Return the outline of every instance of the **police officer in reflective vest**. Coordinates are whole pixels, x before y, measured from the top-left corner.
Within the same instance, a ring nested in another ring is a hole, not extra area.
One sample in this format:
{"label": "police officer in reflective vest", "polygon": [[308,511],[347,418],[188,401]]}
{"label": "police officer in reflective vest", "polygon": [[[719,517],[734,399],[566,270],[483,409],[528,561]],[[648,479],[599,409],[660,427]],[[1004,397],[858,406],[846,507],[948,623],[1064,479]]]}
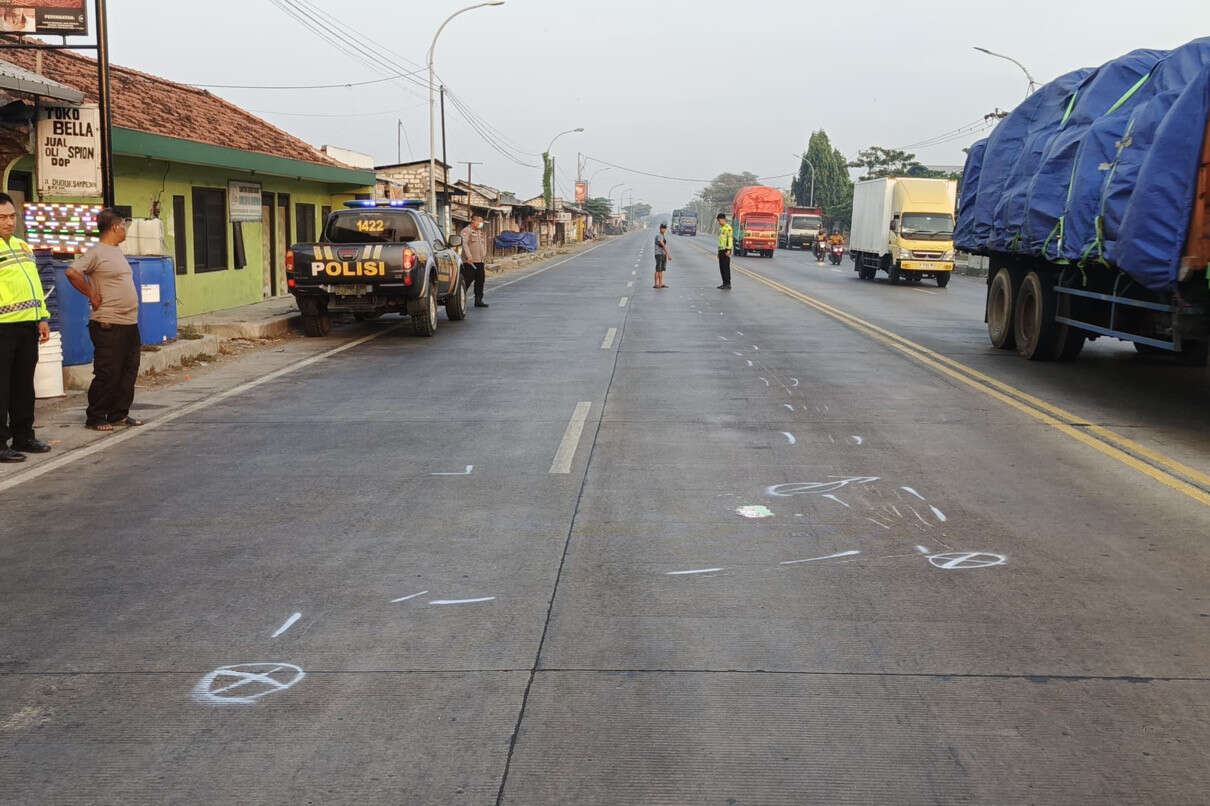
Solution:
{"label": "police officer in reflective vest", "polygon": [[733,247],[733,228],[728,224],[724,213],[719,213],[717,217],[718,227],[718,262],[722,283],[717,287],[722,290],[731,290],[731,268],[730,264]]}
{"label": "police officer in reflective vest", "polygon": [[0,463],[24,462],[26,453],[47,453],[51,447],[36,439],[34,430],[35,408],[34,375],[38,357],[38,344],[49,340],[49,314],[32,249],[25,241],[14,237],[17,211],[12,197],[0,192]]}

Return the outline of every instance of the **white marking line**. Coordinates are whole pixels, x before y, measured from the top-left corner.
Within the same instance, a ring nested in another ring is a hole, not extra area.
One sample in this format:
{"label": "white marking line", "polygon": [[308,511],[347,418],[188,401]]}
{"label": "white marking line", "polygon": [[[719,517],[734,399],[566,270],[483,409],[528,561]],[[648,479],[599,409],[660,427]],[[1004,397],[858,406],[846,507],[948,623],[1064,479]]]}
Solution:
{"label": "white marking line", "polygon": [[729,339],[727,337],[719,335],[718,338],[721,340],[725,341],[729,341]]}
{"label": "white marking line", "polygon": [[[128,430],[124,433],[107,437],[82,448],[61,455],[20,474],[0,481],[0,493],[4,491],[151,432],[171,422],[258,387],[352,349],[401,329],[404,325],[400,324],[379,331],[302,360],[245,383],[174,410],[163,412],[140,428]],[[605,242],[563,260],[509,281],[493,284],[494,289],[505,287],[553,269],[609,244]]]}
{"label": "white marking line", "polygon": [[421,592],[398,598],[390,601],[393,603],[398,603],[410,600],[418,597],[428,593],[429,591],[426,590]]}
{"label": "white marking line", "polygon": [[743,354],[740,352],[733,351],[733,355],[734,355],[738,357],[743,357]]}
{"label": "white marking line", "polygon": [[857,550],[851,550],[845,552],[819,557],[790,561],[781,562],[780,565],[790,565],[817,561],[856,555],[862,553]]}
{"label": "white marking line", "polygon": [[930,552],[929,548],[919,545],[914,548],[919,552],[927,556]]}
{"label": "white marking line", "polygon": [[617,328],[609,328],[601,345],[601,349],[611,349],[617,334]]}
{"label": "white marking line", "polygon": [[918,288],[913,288],[909,290],[911,290],[920,293],[931,295],[936,295],[937,292],[932,291]]}
{"label": "white marking line", "polygon": [[864,441],[862,436],[856,435],[851,435],[851,439],[853,439],[858,446],[862,446]]}
{"label": "white marking line", "polygon": [[271,637],[276,638],[288,630],[302,615],[300,612],[295,612],[273,633]]}
{"label": "white marking line", "polygon": [[549,474],[569,474],[584,426],[591,407],[591,402],[578,402],[568,424],[549,471]]}
{"label": "white marking line", "polygon": [[843,273],[843,270],[836,268],[831,268],[831,271],[835,273]]}
{"label": "white marking line", "polygon": [[787,438],[789,445],[795,445],[797,441],[794,435],[790,432],[780,432]]}
{"label": "white marking line", "polygon": [[744,336],[743,332],[739,331],[736,331],[736,334],[740,336]]}
{"label": "white marking line", "polygon": [[628,297],[624,296],[619,300],[619,307],[623,308],[627,306],[628,301]]}
{"label": "white marking line", "polygon": [[484,597],[468,599],[454,600],[433,600],[428,603],[431,605],[453,605],[462,604],[479,603],[496,600],[496,597],[493,596],[489,597]]}
{"label": "white marking line", "polygon": [[851,509],[851,506],[845,502],[834,495],[830,494],[826,494],[821,497],[825,498],[830,499],[846,507]]}
{"label": "white marking line", "polygon": [[927,500],[922,496],[915,490],[913,488],[904,486],[900,488],[904,491],[916,497],[923,502]]}
{"label": "white marking line", "polygon": [[934,506],[930,505],[930,508],[933,513],[940,521],[945,522],[948,520],[944,513]]}
{"label": "white marking line", "polygon": [[432,473],[429,475],[438,476],[462,476],[471,475],[474,467],[473,465],[466,465],[464,471],[460,472],[442,472]]}
{"label": "white marking line", "polygon": [[666,572],[666,575],[688,575],[710,573],[724,570],[724,568],[719,567],[717,568],[709,568],[689,570],[680,571]]}

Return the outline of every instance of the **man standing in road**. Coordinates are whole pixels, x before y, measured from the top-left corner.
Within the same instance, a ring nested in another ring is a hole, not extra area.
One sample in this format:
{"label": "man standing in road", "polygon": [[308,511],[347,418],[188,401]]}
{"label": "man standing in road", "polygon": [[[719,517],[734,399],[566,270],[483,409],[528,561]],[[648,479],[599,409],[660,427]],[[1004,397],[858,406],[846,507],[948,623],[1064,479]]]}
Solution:
{"label": "man standing in road", "polygon": [[0,192],[0,463],[24,462],[26,453],[45,453],[51,450],[50,446],[36,439],[34,430],[35,412],[34,374],[38,358],[38,344],[50,340],[49,313],[32,250],[26,242],[14,237],[17,212],[12,197]]}
{"label": "man standing in road", "polygon": [[484,220],[482,216],[477,214],[472,217],[472,222],[461,231],[463,255],[466,260],[473,268],[474,293],[475,299],[474,306],[480,308],[486,308],[490,306],[483,300],[485,289],[485,276],[487,249],[487,239],[484,230]]}
{"label": "man standing in road", "polygon": [[670,258],[666,237],[667,227],[666,223],[661,223],[655,239],[655,272],[653,288],[660,289],[667,288],[663,281],[663,276]]}
{"label": "man standing in road", "polygon": [[141,341],[138,325],[139,302],[131,267],[119,247],[126,239],[127,222],[115,209],[105,208],[99,216],[100,243],[78,258],[65,274],[74,288],[89,298],[92,311],[89,330],[94,349],[93,371],[94,377],[88,392],[86,427],[97,431],[110,432],[117,426],[142,426],[143,422],[130,416],[140,361]]}
{"label": "man standing in road", "polygon": [[731,290],[731,274],[730,263],[733,246],[733,229],[727,222],[725,214],[719,213],[717,217],[718,227],[718,257],[719,267],[722,283],[718,288],[722,290]]}

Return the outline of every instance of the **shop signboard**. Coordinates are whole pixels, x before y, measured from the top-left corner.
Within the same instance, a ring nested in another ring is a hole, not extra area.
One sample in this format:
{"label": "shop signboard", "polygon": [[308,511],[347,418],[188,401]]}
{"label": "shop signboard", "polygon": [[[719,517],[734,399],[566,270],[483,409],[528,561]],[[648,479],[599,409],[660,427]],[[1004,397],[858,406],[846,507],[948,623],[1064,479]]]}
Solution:
{"label": "shop signboard", "polygon": [[66,106],[48,105],[39,107],[36,129],[37,146],[36,163],[39,195],[43,198],[98,198],[102,197],[100,118],[97,104],[87,104],[82,106]]}
{"label": "shop signboard", "polygon": [[0,33],[71,35],[86,35],[88,31],[86,7],[86,0],[0,0]]}
{"label": "shop signboard", "polygon": [[584,203],[587,199],[588,186],[586,182],[575,182],[575,201],[578,205]]}
{"label": "shop signboard", "polygon": [[229,181],[228,192],[230,219],[233,222],[260,222],[262,218],[262,186],[258,183],[238,181]]}

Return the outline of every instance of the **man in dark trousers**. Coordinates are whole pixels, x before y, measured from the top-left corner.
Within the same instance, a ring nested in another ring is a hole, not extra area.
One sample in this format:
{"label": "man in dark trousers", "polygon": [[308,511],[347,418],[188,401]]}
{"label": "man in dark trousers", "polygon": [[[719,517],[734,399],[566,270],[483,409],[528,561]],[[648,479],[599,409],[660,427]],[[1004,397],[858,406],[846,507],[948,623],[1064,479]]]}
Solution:
{"label": "man in dark trousers", "polygon": [[36,439],[34,430],[35,412],[34,374],[38,358],[38,344],[50,340],[49,314],[32,249],[25,241],[14,237],[17,212],[12,197],[0,192],[0,463],[14,463],[26,461],[25,453],[45,453],[51,450],[50,446]]}
{"label": "man in dark trousers", "polygon": [[141,340],[138,325],[139,298],[133,280],[133,272],[119,246],[125,241],[127,222],[116,210],[107,207],[99,216],[100,243],[78,258],[65,274],[74,288],[89,298],[92,311],[89,330],[94,349],[93,371],[94,377],[89,390],[85,426],[93,430],[109,432],[118,426],[142,426],[143,422],[129,415],[140,364]]}
{"label": "man in dark trousers", "polygon": [[718,227],[718,257],[719,267],[722,283],[718,288],[722,290],[731,290],[731,272],[730,263],[733,247],[733,229],[727,222],[725,214],[719,213],[717,217]]}
{"label": "man in dark trousers", "polygon": [[484,229],[484,218],[479,215],[474,215],[471,224],[461,230],[463,257],[473,268],[475,307],[486,308],[490,305],[484,301],[485,285],[485,276],[487,249],[487,238]]}

